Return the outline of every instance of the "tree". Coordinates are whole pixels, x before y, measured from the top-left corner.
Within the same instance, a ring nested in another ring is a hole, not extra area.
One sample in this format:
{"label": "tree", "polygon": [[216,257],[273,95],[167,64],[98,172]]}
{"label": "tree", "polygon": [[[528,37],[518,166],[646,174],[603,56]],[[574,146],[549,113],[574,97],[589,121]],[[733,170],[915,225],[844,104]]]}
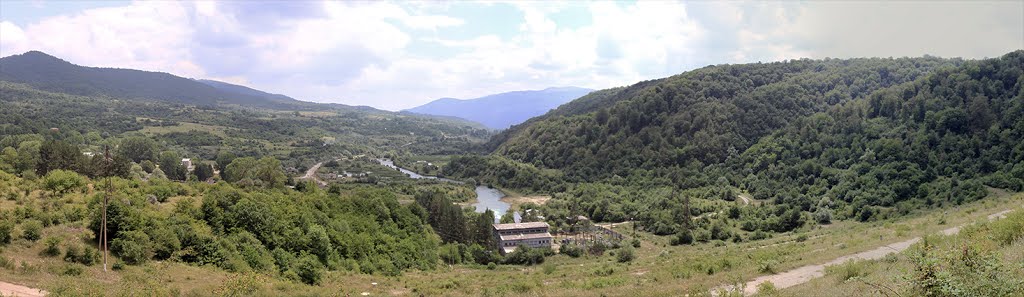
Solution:
{"label": "tree", "polygon": [[80,175],[75,172],[57,169],[59,170],[54,170],[48,173],[43,179],[44,188],[59,195],[63,195],[73,190],[82,188],[85,184],[85,179]]}
{"label": "tree", "polygon": [[153,255],[152,244],[149,236],[145,233],[141,231],[123,231],[111,242],[111,251],[116,255],[129,264],[141,264],[148,260]]}
{"label": "tree", "polygon": [[78,169],[82,166],[84,157],[76,146],[57,140],[51,140],[42,144],[39,150],[40,158],[36,168],[37,174],[41,176],[46,175],[49,171],[59,169],[71,170]]}
{"label": "tree", "polygon": [[217,156],[215,160],[217,169],[220,173],[222,179],[231,181],[226,175],[226,170],[228,165],[232,163],[237,157],[236,155],[230,152],[224,151],[220,151]]}
{"label": "tree", "polygon": [[187,168],[182,163],[181,157],[177,153],[170,151],[160,153],[159,162],[160,169],[166,174],[168,179],[180,181],[185,181],[187,178]]}
{"label": "tree", "polygon": [[500,219],[500,223],[504,224],[511,223],[515,223],[514,218],[514,212],[510,211],[506,211],[502,216]]}
{"label": "tree", "polygon": [[147,137],[139,136],[125,138],[121,143],[117,151],[117,155],[119,155],[129,159],[134,162],[138,163],[147,160],[156,160],[156,155],[157,145],[155,141]]}
{"label": "tree", "polygon": [[195,168],[193,173],[199,181],[206,181],[213,177],[213,169],[211,165],[200,162],[196,162]]}
{"label": "tree", "polygon": [[489,209],[487,209],[477,217],[474,226],[473,234],[475,238],[475,243],[492,250],[496,245],[494,242],[494,236],[492,233],[494,220],[495,220],[493,212]]}
{"label": "tree", "polygon": [[227,180],[231,182],[238,182],[244,180],[249,180],[264,186],[273,188],[285,186],[284,185],[287,178],[283,171],[280,161],[272,157],[264,157],[258,160],[251,157],[236,158],[226,167],[227,176]]}

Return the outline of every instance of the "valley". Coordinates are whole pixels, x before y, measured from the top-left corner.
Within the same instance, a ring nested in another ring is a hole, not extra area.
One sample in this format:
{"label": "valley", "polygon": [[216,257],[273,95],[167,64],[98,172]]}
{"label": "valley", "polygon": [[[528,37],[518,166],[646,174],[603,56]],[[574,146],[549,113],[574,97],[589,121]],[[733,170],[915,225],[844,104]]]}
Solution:
{"label": "valley", "polygon": [[[1024,50],[989,59],[897,58],[791,60],[780,62],[710,66],[632,85],[591,92],[500,132],[464,119],[301,101],[229,83],[181,78],[169,74],[78,66],[37,51],[0,59],[0,292],[31,295],[34,288],[53,296],[112,295],[195,296],[362,295],[439,296],[632,296],[640,292],[649,296],[958,295],[1018,295],[1024,292],[1024,266],[1006,264],[1024,261]],[[499,247],[496,223],[535,222],[553,235],[552,248],[518,246],[513,253]],[[108,233],[110,253],[104,256],[102,231]]]}

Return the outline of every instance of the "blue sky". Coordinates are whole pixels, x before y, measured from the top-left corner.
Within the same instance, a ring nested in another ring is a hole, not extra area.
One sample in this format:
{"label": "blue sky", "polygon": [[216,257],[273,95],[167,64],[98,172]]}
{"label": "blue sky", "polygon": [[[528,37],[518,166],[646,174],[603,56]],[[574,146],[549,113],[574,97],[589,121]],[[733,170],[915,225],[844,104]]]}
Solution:
{"label": "blue sky", "polygon": [[993,57],[1024,47],[1024,1],[868,2],[716,2],[632,1],[614,2],[556,1],[432,2],[213,1],[191,2],[167,1],[34,1],[0,0],[0,57],[37,49],[80,65],[129,68],[167,72],[187,77],[216,79],[311,101],[364,105],[391,110],[410,108],[440,97],[472,98],[500,92],[561,86],[609,88],[662,77],[713,64],[764,62],[798,58],[936,56],[976,58]]}

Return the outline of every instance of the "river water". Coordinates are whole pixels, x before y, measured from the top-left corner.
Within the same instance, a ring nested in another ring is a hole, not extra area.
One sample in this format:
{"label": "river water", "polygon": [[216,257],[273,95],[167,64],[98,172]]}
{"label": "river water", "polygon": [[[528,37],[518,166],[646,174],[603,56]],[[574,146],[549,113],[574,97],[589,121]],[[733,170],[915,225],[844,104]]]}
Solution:
{"label": "river water", "polygon": [[[476,186],[475,190],[476,196],[476,202],[472,205],[477,213],[482,213],[488,209],[494,212],[496,223],[508,211],[511,205],[500,200],[507,195],[499,190],[485,186]],[[463,184],[465,182],[432,176],[424,176],[407,169],[396,166],[392,160],[386,159],[376,159],[380,164],[398,170],[413,179],[433,179],[446,182]],[[514,213],[515,221],[520,221],[520,216],[518,212]]]}

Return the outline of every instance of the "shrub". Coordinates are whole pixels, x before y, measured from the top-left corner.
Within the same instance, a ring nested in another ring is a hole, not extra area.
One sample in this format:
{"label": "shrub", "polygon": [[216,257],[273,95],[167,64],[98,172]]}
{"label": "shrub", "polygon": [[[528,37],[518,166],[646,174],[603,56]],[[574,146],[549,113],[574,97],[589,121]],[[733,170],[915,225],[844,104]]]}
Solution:
{"label": "shrub", "polygon": [[157,228],[152,233],[153,252],[156,259],[169,259],[173,253],[181,249],[181,243],[176,234],[168,228]]}
{"label": "shrub", "polygon": [[838,265],[826,266],[825,271],[826,275],[835,276],[842,281],[846,281],[858,277],[867,276],[866,261],[855,261],[851,260]]}
{"label": "shrub", "polygon": [[315,255],[305,254],[299,258],[295,267],[295,271],[299,278],[302,282],[311,285],[315,285],[320,283],[324,272],[324,268],[322,264]]}
{"label": "shrub", "polygon": [[141,264],[148,260],[152,255],[152,243],[149,236],[141,231],[125,231],[120,233],[118,237],[111,242],[111,251],[123,260],[128,264]]}
{"label": "shrub", "polygon": [[548,274],[549,275],[556,271],[556,266],[552,263],[547,263],[542,266],[542,267],[544,274]]}
{"label": "shrub", "polygon": [[635,259],[635,255],[634,251],[632,247],[626,246],[628,247],[625,247],[621,248],[617,254],[617,261],[621,263],[631,262],[631,261]]}
{"label": "shrub", "polygon": [[688,245],[693,243],[694,239],[692,233],[688,230],[684,230],[679,232],[678,232],[671,242],[671,245]]}
{"label": "shrub", "polygon": [[62,271],[61,270],[61,275],[70,276],[77,276],[82,274],[83,270],[83,266],[76,264],[70,263],[66,265],[65,265]]}
{"label": "shrub", "polygon": [[43,179],[43,184],[44,188],[57,194],[62,195],[85,186],[85,179],[80,175],[72,171],[60,170],[53,170],[46,175]]}
{"label": "shrub", "polygon": [[64,259],[67,262],[77,263],[85,265],[91,265],[100,262],[100,257],[99,253],[96,249],[76,243],[71,243],[67,245],[65,252]]}
{"label": "shrub", "polygon": [[38,241],[41,237],[41,232],[43,227],[41,222],[34,219],[30,219],[25,221],[22,225],[23,232],[22,237],[28,240],[33,241]]}
{"label": "shrub", "polygon": [[494,262],[489,262],[487,265],[487,269],[490,270],[495,270],[497,266]]}
{"label": "shrub", "polygon": [[524,246],[519,246],[516,250],[506,256],[505,260],[505,264],[526,265],[532,265],[544,263],[544,251],[540,249],[535,249]]}
{"label": "shrub", "polygon": [[41,253],[42,255],[47,256],[56,256],[61,254],[60,246],[61,242],[61,238],[57,237],[51,237],[53,236],[47,238],[44,242],[45,247]]}
{"label": "shrub", "polygon": [[641,241],[639,239],[635,238],[631,241],[631,245],[635,248],[640,248],[641,246]]}
{"label": "shrub", "polygon": [[562,245],[559,250],[560,253],[563,254],[567,255],[573,258],[577,258],[583,255],[583,249],[577,245],[573,244],[569,244],[565,245]]}
{"label": "shrub", "polygon": [[5,245],[10,243],[13,238],[12,233],[14,227],[14,223],[8,220],[0,221],[0,245]]}

